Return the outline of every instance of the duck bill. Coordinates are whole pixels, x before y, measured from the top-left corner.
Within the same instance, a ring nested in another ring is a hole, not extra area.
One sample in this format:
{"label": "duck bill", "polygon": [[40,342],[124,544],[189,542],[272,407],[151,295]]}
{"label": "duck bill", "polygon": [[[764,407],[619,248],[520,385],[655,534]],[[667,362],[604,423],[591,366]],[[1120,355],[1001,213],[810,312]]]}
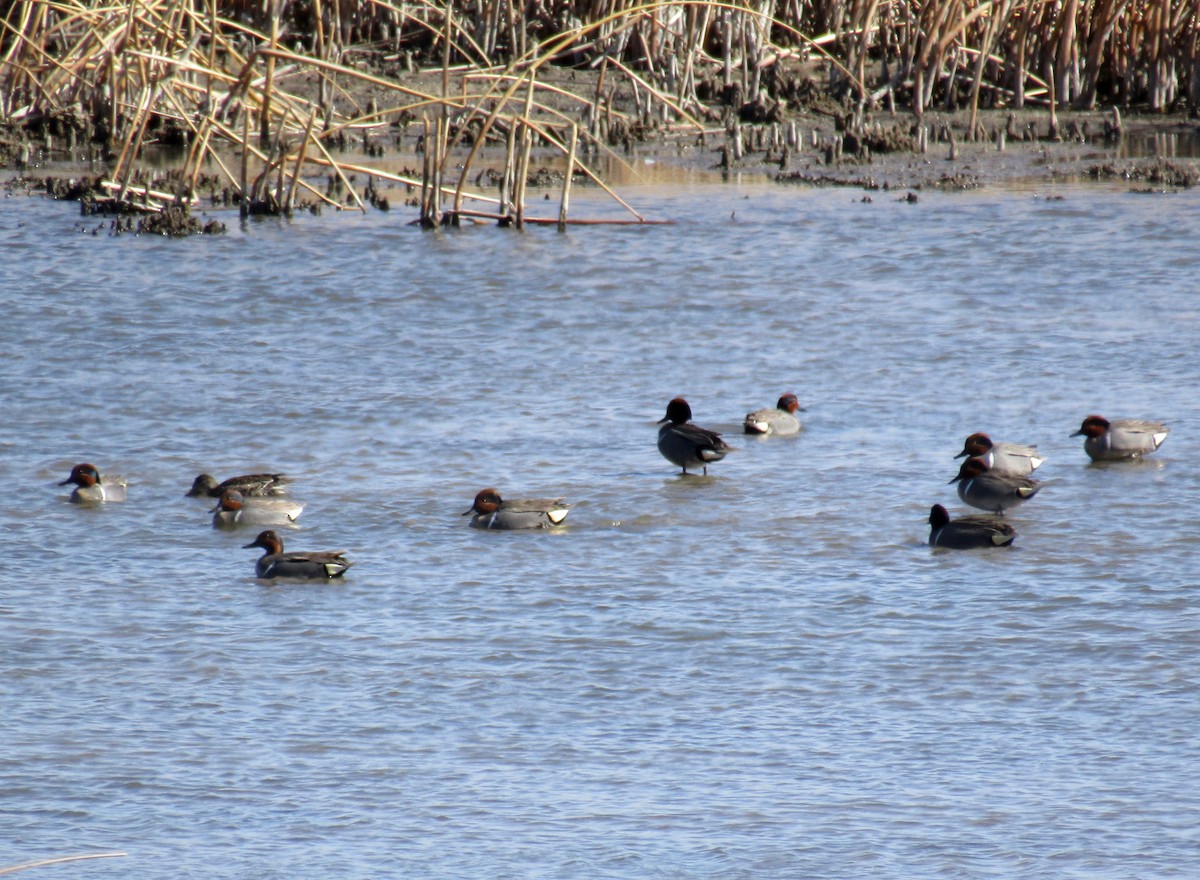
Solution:
{"label": "duck bill", "polygon": [[1082,430],[1078,430],[1070,435],[1070,437],[1085,436],[1085,432]]}
{"label": "duck bill", "polygon": [[948,481],[948,484],[952,484],[959,481],[961,478],[962,480],[961,476],[957,476]]}
{"label": "duck bill", "polygon": [[261,546],[259,542],[256,537],[255,541],[254,541],[245,545],[242,545],[242,549],[250,549],[255,548]]}
{"label": "duck bill", "polygon": [[956,459],[966,457],[970,454],[967,450],[964,450],[953,457]]}
{"label": "duck bill", "polygon": [[461,514],[463,516],[469,515],[475,512],[474,506],[470,509],[469,509]]}

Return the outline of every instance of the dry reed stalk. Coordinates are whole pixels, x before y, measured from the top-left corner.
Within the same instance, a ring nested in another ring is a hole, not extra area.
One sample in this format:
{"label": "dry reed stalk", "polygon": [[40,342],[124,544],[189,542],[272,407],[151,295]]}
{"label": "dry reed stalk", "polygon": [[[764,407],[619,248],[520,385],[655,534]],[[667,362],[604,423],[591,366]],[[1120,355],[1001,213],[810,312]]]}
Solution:
{"label": "dry reed stalk", "polygon": [[[656,0],[618,10],[609,9],[607,13],[587,24],[555,36],[543,47],[544,51],[521,56],[508,66],[506,73],[521,69],[532,78],[537,69],[546,64],[552,58],[587,35],[603,31],[618,22],[625,20],[621,27],[629,27],[628,19],[671,4],[671,0]],[[512,99],[519,83],[514,81],[496,100],[495,106],[488,112],[470,153],[463,164],[463,172],[460,178],[460,186],[464,184],[478,150],[506,104]],[[810,39],[788,25],[781,25],[782,29],[816,49],[824,55],[861,89],[857,79],[819,45],[819,41]],[[712,2],[706,4],[728,10],[744,8],[730,3]],[[611,112],[611,100],[606,105],[606,112]]]}
{"label": "dry reed stalk", "polygon": [[1012,6],[1013,0],[998,0],[999,5],[987,19],[983,37],[975,63],[975,67],[972,83],[970,103],[969,130],[974,131],[976,126],[979,100],[985,66],[989,60],[990,52],[997,33],[1005,28]]}
{"label": "dry reed stalk", "polygon": [[1110,41],[1114,28],[1127,0],[1097,0],[1093,5],[1082,65],[1083,71],[1083,82],[1077,103],[1081,109],[1095,109],[1096,93],[1102,54],[1106,45]]}
{"label": "dry reed stalk", "polygon": [[248,186],[248,165],[250,149],[249,134],[250,114],[248,108],[243,107],[242,111],[241,154],[241,159],[239,183],[240,192],[239,209],[240,216],[243,220],[248,216],[250,197]]}
{"label": "dry reed stalk", "polygon": [[[415,178],[365,166],[318,157],[310,157],[306,160],[311,164],[333,169],[339,168],[346,173],[370,175],[385,180],[417,188],[421,187],[421,180]],[[499,204],[499,198],[473,193],[465,193],[466,198],[491,204]],[[448,186],[444,186],[442,191],[444,196],[453,194],[454,190]],[[336,202],[330,201],[331,205],[337,206]],[[305,186],[302,180],[301,185]]]}
{"label": "dry reed stalk", "polygon": [[232,182],[232,175],[221,160],[208,148],[212,125],[207,117],[203,122],[200,136],[193,141],[196,153],[192,168],[192,172],[188,179],[188,192],[194,196],[199,176],[201,172],[201,157],[206,155],[213,156],[226,177]]}
{"label": "dry reed stalk", "polygon": [[[536,81],[537,90],[578,104],[585,109],[591,106],[594,100],[577,94],[567,89],[541,81]],[[518,76],[507,72],[490,73],[481,72],[468,74],[463,79],[471,81],[487,81],[499,85],[505,83],[522,83],[528,78],[523,74]],[[535,102],[535,108],[544,113],[555,116],[565,121],[569,121],[569,117],[564,113],[559,111],[552,105]],[[476,96],[480,100],[493,97],[493,92],[490,91],[484,95]],[[617,111],[613,115],[622,119],[630,118],[627,114]],[[464,108],[470,106],[464,103],[459,104]]]}
{"label": "dry reed stalk", "polygon": [[559,213],[559,230],[564,232],[567,222],[570,193],[574,171],[578,138],[578,125],[572,124],[569,144],[567,152],[567,162]]}
{"label": "dry reed stalk", "polygon": [[[866,83],[866,65],[872,44],[870,38],[874,28],[879,9],[879,0],[868,0],[863,12],[857,17],[859,21],[856,26],[857,36],[851,43],[852,49],[847,58],[847,66],[856,71],[858,83]],[[859,101],[861,107],[867,96],[860,90]]]}
{"label": "dry reed stalk", "polygon": [[442,37],[443,50],[442,57],[442,110],[444,119],[446,111],[446,102],[449,97],[449,85],[450,51],[452,40],[452,27],[453,17],[451,5],[447,3],[444,11],[445,27]]}
{"label": "dry reed stalk", "polygon": [[441,225],[443,216],[442,207],[443,192],[442,187],[444,159],[446,152],[446,141],[448,134],[448,123],[445,116],[439,116],[435,119],[434,132],[434,143],[431,161],[432,180],[431,197],[431,212],[430,217],[431,225],[436,227]]}
{"label": "dry reed stalk", "polygon": [[[514,212],[513,201],[513,191],[515,187],[516,135],[516,126],[510,125],[507,130],[506,141],[505,157],[500,184],[500,196],[501,212],[511,216]],[[459,191],[455,194],[456,204],[460,204]]]}
{"label": "dry reed stalk", "polygon": [[1079,14],[1079,0],[1066,0],[1058,19],[1054,66],[1058,79],[1055,85],[1055,90],[1062,107],[1066,108],[1078,92],[1078,43],[1076,37],[1076,25]]}
{"label": "dry reed stalk", "polygon": [[594,139],[599,139],[599,114],[598,110],[601,105],[605,80],[607,74],[609,57],[606,54],[603,58],[597,78],[595,93],[592,103],[593,108],[591,122],[589,129],[589,133]]}
{"label": "dry reed stalk", "polygon": [[440,103],[441,99],[434,95],[407,87],[394,80],[378,77],[352,67],[347,67],[331,62],[304,56],[285,49],[261,49],[257,54],[262,57],[271,57],[292,62],[304,67],[309,67],[329,73],[336,73],[355,78],[366,84],[373,85],[413,97],[431,103]]}
{"label": "dry reed stalk", "polygon": [[[675,221],[669,220],[623,219],[609,219],[581,218],[567,220],[565,225],[579,226],[615,225],[622,226],[665,225],[674,225]],[[505,222],[512,219],[509,215],[490,212],[485,212],[468,209],[463,209],[462,215],[466,217],[474,217],[495,220],[499,222]],[[525,217],[524,222],[531,225],[557,226],[560,222],[558,218]]]}
{"label": "dry reed stalk", "polygon": [[534,85],[534,75],[530,73],[525,105],[525,111],[519,124],[519,156],[517,164],[517,175],[515,183],[515,227],[519,230],[524,229],[525,206],[529,164],[533,138],[532,128],[527,121],[530,115],[533,101]]}
{"label": "dry reed stalk", "polygon": [[276,183],[273,195],[272,210],[277,211],[282,211],[282,197],[284,168],[286,164],[287,156],[282,143],[284,128],[282,124],[276,128],[274,141],[271,145],[268,154],[268,161],[264,168],[255,182],[254,189],[255,197],[258,198],[263,190],[271,173],[276,173]]}
{"label": "dry reed stalk", "polygon": [[1049,99],[1048,103],[1049,115],[1049,119],[1048,138],[1053,139],[1057,138],[1058,125],[1056,111],[1057,106],[1056,95],[1057,80],[1056,80],[1053,62],[1047,60],[1046,65],[1046,80],[1049,90]]}
{"label": "dry reed stalk", "polygon": [[635,86],[639,86],[647,91],[676,113],[689,124],[696,128],[703,128],[702,122],[684,109],[682,105],[671,96],[662,91],[655,88],[648,82],[628,67],[615,59],[611,59],[611,63],[625,74]]}
{"label": "dry reed stalk", "polygon": [[[914,78],[913,108],[918,113],[937,98],[951,103],[966,82],[971,96],[973,131],[982,88],[1001,94],[998,76],[1010,78],[1015,105],[1053,93],[1055,105],[1093,105],[1103,76],[1126,101],[1144,94],[1152,107],[1167,108],[1183,90],[1200,98],[1200,28],[1195,0],[1019,0],[781,0],[699,2],[604,0],[587,5],[556,0],[551,9],[581,23],[527,48],[525,13],[513,3],[493,0],[457,5],[428,0],[337,0],[332,6],[313,0],[314,56],[282,49],[283,20],[290,22],[295,0],[258,0],[220,7],[215,0],[63,0],[54,3],[31,0],[11,4],[0,59],[0,113],[29,120],[81,106],[108,113],[108,137],[120,146],[116,177],[128,184],[152,119],[173,118],[196,137],[187,162],[195,180],[201,160],[221,138],[244,145],[245,115],[254,114],[263,146],[302,129],[316,107],[326,107],[326,130],[311,139],[322,152],[333,132],[429,105],[447,124],[425,146],[440,168],[432,190],[439,196],[464,132],[475,138],[454,192],[457,210],[473,162],[493,125],[523,132],[513,171],[536,136],[560,146],[549,118],[573,122],[544,101],[514,113],[513,99],[522,82],[535,83],[539,69],[560,60],[601,66],[586,137],[599,144],[603,121],[615,114],[606,80],[609,65],[625,74],[643,101],[641,122],[674,113],[690,125],[698,71],[711,70],[731,83],[739,76],[745,99],[755,99],[761,72],[779,59],[811,52],[821,54],[865,103],[868,58],[881,57],[889,85],[875,94],[891,96],[906,77]],[[441,41],[442,95],[426,95],[336,61],[351,40],[378,39],[380,21],[389,21],[391,46],[413,39]],[[397,107],[363,116],[332,113],[332,99],[347,78],[403,96]],[[451,62],[460,59],[494,77],[483,95],[450,95]],[[288,64],[317,74],[321,94],[315,103],[287,93],[281,69]],[[202,126],[190,120],[243,113],[242,136],[228,126]],[[1049,65],[1055,75],[1043,92],[1035,75]],[[282,151],[266,165],[283,173]],[[263,47],[246,58],[244,41]],[[254,14],[250,24],[237,19],[246,10]]]}
{"label": "dry reed stalk", "polygon": [[[182,198],[177,194],[159,190],[155,190],[147,186],[130,185],[124,188],[125,194],[140,196],[144,201],[138,206],[153,211],[179,201],[191,206],[198,204],[198,200],[192,197]],[[109,192],[121,191],[121,185],[112,181],[104,180],[99,183],[99,187]],[[150,203],[149,199],[158,200],[155,204]]]}
{"label": "dry reed stalk", "polygon": [[[577,160],[577,167],[594,183],[615,201],[640,221],[645,219],[625,201],[610,187],[585,163]],[[540,136],[553,146],[565,151],[566,146],[549,131],[536,127]]]}
{"label": "dry reed stalk", "polygon": [[[208,26],[207,31],[209,40],[208,71],[217,71],[216,55],[218,43],[217,12],[217,0],[208,0],[207,6],[208,20]],[[205,108],[213,107],[212,94],[212,77],[208,76],[206,80],[206,95]]]}
{"label": "dry reed stalk", "polygon": [[[266,59],[266,67],[265,78],[260,106],[260,144],[266,146],[271,141],[270,122],[271,96],[275,72],[276,58],[269,54]],[[269,48],[273,50],[277,47],[278,42],[281,5],[282,0],[268,0],[270,7],[270,31]]]}
{"label": "dry reed stalk", "polygon": [[[315,197],[332,207],[340,209],[345,206],[326,196],[315,187],[301,179],[298,184]],[[238,137],[234,131],[214,120],[212,125],[225,139],[234,140]],[[322,160],[315,158],[308,158],[309,162],[327,167],[333,167],[338,164],[330,160]],[[265,156],[248,143],[249,152],[257,158],[265,161]],[[238,185],[238,181],[234,179],[222,163],[222,170],[231,178],[233,185]],[[218,154],[214,152],[209,153],[220,165],[220,160]],[[353,170],[353,166],[344,166],[349,170]]]}
{"label": "dry reed stalk", "polygon": [[300,176],[319,109],[314,107],[310,113],[303,137],[297,150],[293,172],[285,203],[286,210],[290,212],[294,210],[296,190],[300,182]]}
{"label": "dry reed stalk", "polygon": [[0,867],[0,875],[4,875],[33,868],[78,861],[124,857],[128,854],[124,852],[115,851],[113,852],[91,853],[85,854],[62,856],[2,867]]}
{"label": "dry reed stalk", "polygon": [[329,57],[340,57],[343,52],[344,42],[342,30],[343,19],[341,11],[340,0],[330,0],[331,6],[332,39],[330,49],[333,54]]}
{"label": "dry reed stalk", "polygon": [[429,225],[430,209],[430,202],[432,191],[432,169],[431,146],[432,137],[428,115],[423,115],[422,156],[423,162],[422,171],[419,219],[422,225]]}
{"label": "dry reed stalk", "polygon": [[121,190],[116,200],[124,201],[125,191],[135,169],[135,158],[140,151],[145,131],[151,115],[150,109],[157,87],[147,85],[143,91],[143,98],[134,122],[129,129],[128,134],[116,163],[112,177],[121,179]]}

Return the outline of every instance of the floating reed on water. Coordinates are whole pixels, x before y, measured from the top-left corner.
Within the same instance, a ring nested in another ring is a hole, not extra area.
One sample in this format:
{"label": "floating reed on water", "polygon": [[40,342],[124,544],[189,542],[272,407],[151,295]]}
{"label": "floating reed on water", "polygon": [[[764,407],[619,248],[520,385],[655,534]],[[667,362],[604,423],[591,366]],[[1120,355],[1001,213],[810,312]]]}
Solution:
{"label": "floating reed on water", "polygon": [[44,859],[8,866],[0,867],[0,875],[5,875],[33,868],[87,860],[124,857],[128,854],[124,852],[103,852],[96,853],[61,856]]}
{"label": "floating reed on water", "polygon": [[[239,195],[244,210],[290,211],[301,197],[363,209],[350,177],[361,174],[420,190],[420,223],[437,225],[462,215],[464,199],[500,203],[499,213],[522,225],[530,157],[534,146],[559,151],[584,177],[597,180],[588,158],[672,124],[695,127],[720,118],[732,134],[735,121],[779,122],[788,105],[823,87],[854,119],[875,108],[907,107],[919,117],[930,109],[970,109],[969,137],[975,137],[977,109],[1037,107],[1091,109],[1101,102],[1155,110],[1200,108],[1200,5],[1194,0],[709,0],[588,0],[548,0],[523,7],[506,0],[409,0],[138,0],[0,0],[0,120],[65,144],[105,143],[113,158],[109,173],[118,200],[131,200],[137,160],[148,142],[172,141],[189,146],[178,199],[193,200],[200,167],[209,164]],[[333,158],[347,139],[385,139],[415,120],[424,120],[420,174],[398,174]],[[506,148],[499,200],[466,188],[484,142]],[[589,72],[592,78],[575,90],[552,84],[545,72],[552,66]],[[315,174],[332,175],[345,195],[336,200],[310,181]],[[220,156],[231,148],[241,154],[233,169]]]}

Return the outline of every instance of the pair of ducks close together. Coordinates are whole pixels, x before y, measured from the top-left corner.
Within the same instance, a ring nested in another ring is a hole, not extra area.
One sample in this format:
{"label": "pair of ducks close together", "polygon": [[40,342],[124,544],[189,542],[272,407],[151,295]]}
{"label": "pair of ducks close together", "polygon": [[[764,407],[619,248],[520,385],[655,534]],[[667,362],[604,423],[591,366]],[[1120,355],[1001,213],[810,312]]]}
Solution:
{"label": "pair of ducks close together", "polygon": [[[958,482],[957,494],[967,504],[1000,516],[1007,510],[1025,502],[1039,491],[1041,484],[1029,475],[1045,461],[1038,456],[1036,447],[1009,443],[993,443],[986,434],[976,433],[966,439],[963,450],[955,457],[967,457],[951,482]],[[1083,436],[1085,453],[1094,461],[1135,460],[1158,449],[1170,431],[1162,423],[1132,419],[1108,420],[1098,415],[1089,415],[1071,436]],[[1011,545],[1017,534],[1012,526],[992,516],[967,516],[952,520],[943,505],[934,504],[929,519],[931,530],[928,543],[932,546],[959,549]]]}

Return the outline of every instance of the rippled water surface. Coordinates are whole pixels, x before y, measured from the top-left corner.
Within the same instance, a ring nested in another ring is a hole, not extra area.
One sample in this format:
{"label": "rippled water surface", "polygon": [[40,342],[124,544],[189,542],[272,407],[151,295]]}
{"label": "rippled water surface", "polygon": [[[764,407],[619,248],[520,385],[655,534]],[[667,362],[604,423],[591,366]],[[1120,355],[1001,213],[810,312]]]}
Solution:
{"label": "rippled water surface", "polygon": [[[1196,584],[1200,193],[1137,194],[1114,188],[994,189],[900,201],[896,194],[744,184],[626,188],[635,206],[673,226],[417,232],[405,212],[254,222],[223,237],[177,240],[83,235],[73,206],[16,197],[0,203],[0,370],[4,391],[4,587],[0,595],[0,866],[74,852],[124,851],[127,857],[40,869],[59,878],[300,877],[541,878],[1192,877],[1200,860],[1200,713]],[[262,469],[287,471],[306,507],[289,549],[345,549],[358,563],[340,585],[268,584],[253,579],[252,533],[214,532],[203,503],[182,496],[198,472],[228,475]],[[925,544],[931,503],[967,513],[949,484],[964,436],[973,431],[1041,447],[1043,491],[1011,518],[1020,534],[1012,550],[934,554]],[[681,477],[655,450],[655,422],[675,394],[740,448],[703,477]],[[1165,419],[1173,434],[1145,464],[1090,467],[1074,431],[1087,413]],[[577,505],[559,533],[480,533],[460,515],[485,485],[511,496],[563,495]],[[129,478],[129,502],[80,510],[56,484],[80,460]],[[740,437],[740,416],[791,389],[808,409],[799,438]],[[611,213],[598,196],[575,193],[576,212]]]}

